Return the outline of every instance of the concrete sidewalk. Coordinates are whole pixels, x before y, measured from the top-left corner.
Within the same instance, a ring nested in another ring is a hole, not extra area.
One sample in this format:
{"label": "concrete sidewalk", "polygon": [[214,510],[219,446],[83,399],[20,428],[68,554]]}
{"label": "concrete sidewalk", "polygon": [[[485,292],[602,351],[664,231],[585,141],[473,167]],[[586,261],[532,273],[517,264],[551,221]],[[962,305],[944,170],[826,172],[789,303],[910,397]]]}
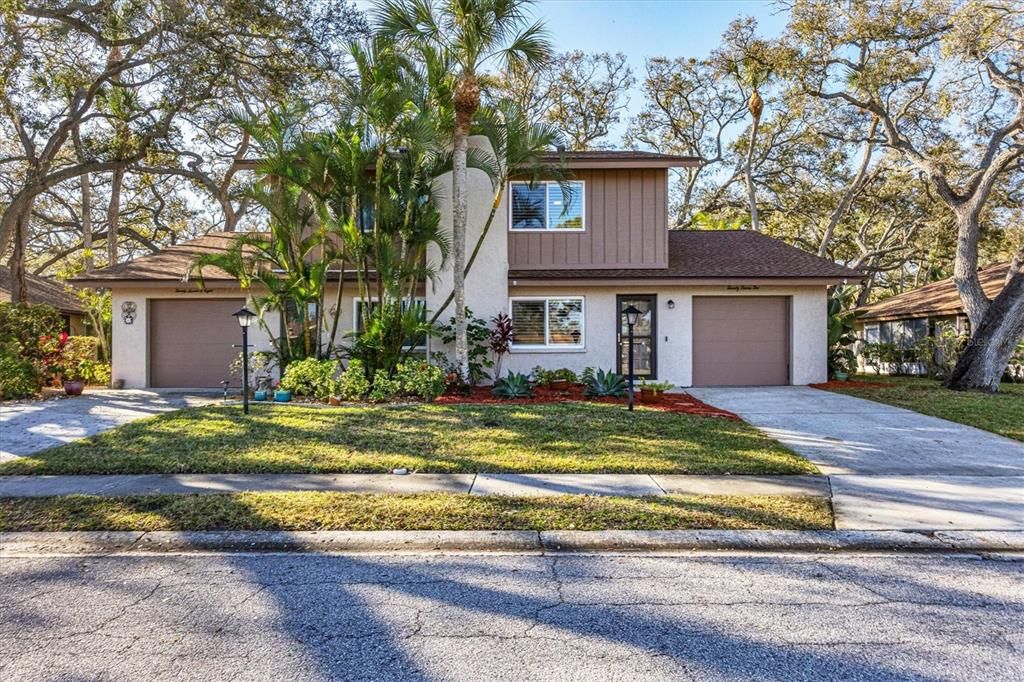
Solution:
{"label": "concrete sidewalk", "polygon": [[666,494],[830,496],[827,478],[812,476],[710,476],[619,474],[199,474],[144,474],[137,475],[25,476],[0,476],[0,497],[38,497],[76,494],[110,496],[165,494],[205,494],[255,491],[264,492],[327,491],[332,492],[406,494],[436,492],[483,495],[536,496],[575,494],[621,496],[662,496]]}

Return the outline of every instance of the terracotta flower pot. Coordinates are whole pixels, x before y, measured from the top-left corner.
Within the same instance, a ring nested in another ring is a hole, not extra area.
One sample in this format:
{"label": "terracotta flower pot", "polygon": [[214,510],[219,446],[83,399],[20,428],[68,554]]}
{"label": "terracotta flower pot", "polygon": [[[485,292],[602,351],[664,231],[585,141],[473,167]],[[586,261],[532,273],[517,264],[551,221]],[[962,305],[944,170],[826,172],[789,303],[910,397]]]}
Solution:
{"label": "terracotta flower pot", "polygon": [[63,383],[63,387],[66,395],[73,396],[77,396],[82,394],[85,386],[85,382],[80,380],[65,380]]}
{"label": "terracotta flower pot", "polygon": [[328,404],[332,406],[338,406],[342,403],[340,397],[336,396],[330,396],[328,399]]}
{"label": "terracotta flower pot", "polygon": [[664,391],[656,391],[652,389],[640,388],[640,399],[642,403],[649,404],[659,404],[663,402]]}

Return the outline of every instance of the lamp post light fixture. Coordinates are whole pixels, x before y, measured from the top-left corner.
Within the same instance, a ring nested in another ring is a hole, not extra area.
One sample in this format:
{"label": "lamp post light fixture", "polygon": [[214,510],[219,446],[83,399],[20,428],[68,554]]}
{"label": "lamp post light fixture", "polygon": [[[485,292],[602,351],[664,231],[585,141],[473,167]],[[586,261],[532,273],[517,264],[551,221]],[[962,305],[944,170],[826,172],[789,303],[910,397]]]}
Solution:
{"label": "lamp post light fixture", "polygon": [[248,365],[248,347],[247,333],[248,329],[256,318],[256,314],[244,307],[233,314],[242,330],[242,353],[243,357],[242,370],[242,383],[243,413],[249,415],[248,386],[249,388]]}
{"label": "lamp post light fixture", "polygon": [[627,323],[628,343],[628,410],[633,412],[634,406],[634,329],[640,318],[643,312],[632,304],[621,311],[625,317]]}

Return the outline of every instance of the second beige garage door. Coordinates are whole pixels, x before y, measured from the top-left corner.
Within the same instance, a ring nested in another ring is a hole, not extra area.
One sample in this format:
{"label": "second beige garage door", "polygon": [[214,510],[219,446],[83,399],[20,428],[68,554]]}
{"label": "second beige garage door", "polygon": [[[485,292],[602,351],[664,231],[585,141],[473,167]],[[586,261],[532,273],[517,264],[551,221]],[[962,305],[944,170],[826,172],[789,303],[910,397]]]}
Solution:
{"label": "second beige garage door", "polygon": [[693,385],[701,386],[785,385],[789,383],[790,340],[789,335],[789,302],[787,297],[693,297]]}
{"label": "second beige garage door", "polygon": [[219,387],[222,380],[230,380],[236,385],[239,379],[229,376],[229,365],[241,350],[232,345],[241,343],[241,330],[232,314],[243,307],[245,299],[162,299],[149,301],[149,339],[150,387],[195,388]]}

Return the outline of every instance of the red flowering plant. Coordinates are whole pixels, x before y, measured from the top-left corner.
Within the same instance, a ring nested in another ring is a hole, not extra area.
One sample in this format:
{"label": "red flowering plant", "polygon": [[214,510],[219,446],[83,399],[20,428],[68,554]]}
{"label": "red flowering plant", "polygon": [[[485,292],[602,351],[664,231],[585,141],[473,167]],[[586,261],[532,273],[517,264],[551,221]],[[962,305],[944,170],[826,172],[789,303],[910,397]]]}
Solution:
{"label": "red flowering plant", "polygon": [[41,335],[38,340],[38,353],[42,371],[51,377],[51,382],[58,385],[70,370],[65,364],[64,352],[67,345],[69,336],[67,332],[62,332],[56,335]]}

